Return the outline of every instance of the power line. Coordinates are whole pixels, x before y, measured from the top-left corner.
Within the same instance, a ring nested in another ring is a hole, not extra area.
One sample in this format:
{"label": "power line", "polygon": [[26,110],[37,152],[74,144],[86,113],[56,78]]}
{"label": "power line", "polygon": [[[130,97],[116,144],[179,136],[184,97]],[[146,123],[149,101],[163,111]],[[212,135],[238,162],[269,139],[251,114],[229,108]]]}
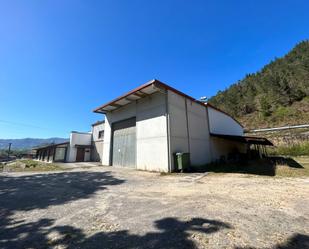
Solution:
{"label": "power line", "polygon": [[0,123],[4,123],[7,124],[20,126],[34,128],[43,129],[48,130],[47,128],[34,125],[30,124],[15,122],[10,121],[6,120],[4,120],[0,119]]}

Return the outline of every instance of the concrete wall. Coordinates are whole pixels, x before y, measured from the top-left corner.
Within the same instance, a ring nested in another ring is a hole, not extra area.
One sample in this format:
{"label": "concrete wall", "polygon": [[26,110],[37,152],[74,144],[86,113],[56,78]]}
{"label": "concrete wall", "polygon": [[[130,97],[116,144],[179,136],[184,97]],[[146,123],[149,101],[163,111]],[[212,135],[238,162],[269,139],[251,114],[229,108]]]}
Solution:
{"label": "concrete wall", "polygon": [[98,125],[94,125],[92,128],[92,143],[91,160],[94,161],[102,162],[103,156],[103,147],[104,139],[103,138],[99,138],[99,133],[100,131],[104,131],[105,123],[102,123]]}
{"label": "concrete wall", "polygon": [[103,156],[103,148],[104,144],[103,140],[100,141],[92,142],[91,159],[91,161],[98,162],[102,162]]}
{"label": "concrete wall", "polygon": [[[90,133],[85,133],[71,132],[70,137],[70,145],[68,148],[66,161],[69,162],[74,162],[76,161],[76,157],[77,149],[75,145],[91,145],[92,138],[92,134]],[[85,161],[90,161],[90,155],[91,157],[90,149],[85,149]]]}
{"label": "concrete wall", "polygon": [[171,155],[177,152],[189,152],[191,155],[191,161],[192,165],[202,165],[211,162],[210,145],[210,140],[208,123],[207,108],[171,91],[168,91],[169,115],[170,125]]}
{"label": "concrete wall", "polygon": [[92,137],[93,141],[97,142],[98,141],[103,141],[103,138],[99,138],[98,135],[99,137],[99,131],[104,131],[105,123],[100,123],[102,124],[92,126]]}
{"label": "concrete wall", "polygon": [[210,145],[210,137],[208,124],[208,120],[207,109],[203,106],[199,104],[193,102],[187,99],[188,116],[189,126],[190,145],[191,161],[192,165],[202,165],[211,162]]}
{"label": "concrete wall", "polygon": [[136,145],[136,168],[142,170],[168,172],[168,152],[167,133],[166,110],[166,95],[161,93],[156,93],[139,100],[115,111],[106,114],[104,139],[103,152],[103,165],[110,165],[111,160],[110,155],[112,129],[111,131],[112,123],[130,118],[136,117],[136,138],[137,136]]}
{"label": "concrete wall", "polygon": [[234,119],[227,115],[213,108],[208,106],[207,108],[208,110],[210,129],[211,134],[212,133],[230,135],[235,135],[242,136],[244,132],[243,127],[234,120]]}
{"label": "concrete wall", "polygon": [[149,97],[141,99],[137,103],[137,168],[142,170],[157,171],[168,172],[168,145],[167,140],[166,101],[166,95],[161,93],[155,93]]}
{"label": "concrete wall", "polygon": [[169,113],[170,135],[170,141],[171,163],[171,167],[174,171],[174,161],[173,154],[179,152],[183,152],[185,153],[190,152],[188,131],[186,107],[186,98],[175,93],[171,91],[168,91],[168,109]]}

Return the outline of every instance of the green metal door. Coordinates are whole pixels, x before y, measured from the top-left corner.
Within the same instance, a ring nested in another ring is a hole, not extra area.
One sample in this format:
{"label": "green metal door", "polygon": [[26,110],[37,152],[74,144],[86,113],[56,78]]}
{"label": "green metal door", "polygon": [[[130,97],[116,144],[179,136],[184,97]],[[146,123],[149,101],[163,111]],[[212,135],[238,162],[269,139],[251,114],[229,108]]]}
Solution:
{"label": "green metal door", "polygon": [[118,166],[136,168],[136,118],[129,119],[119,122],[113,124],[113,136],[112,159],[112,166]]}

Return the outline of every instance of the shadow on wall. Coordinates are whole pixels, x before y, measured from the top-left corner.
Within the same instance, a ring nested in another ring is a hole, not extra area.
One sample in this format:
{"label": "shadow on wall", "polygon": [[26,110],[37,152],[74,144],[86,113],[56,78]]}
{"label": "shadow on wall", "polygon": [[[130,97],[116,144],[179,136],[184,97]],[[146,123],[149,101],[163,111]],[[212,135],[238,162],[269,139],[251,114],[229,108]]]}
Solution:
{"label": "shadow on wall", "polygon": [[[198,232],[202,234],[211,234],[217,232],[222,229],[228,229],[232,227],[229,224],[218,221],[199,218],[192,219],[186,222],[180,221],[175,218],[165,218],[154,222],[155,226],[160,231],[148,233],[144,235],[134,235],[125,230],[113,232],[100,232],[88,237],[84,234],[82,230],[69,226],[53,226],[55,221],[51,219],[42,219],[37,222],[16,224],[10,224],[2,231],[6,231],[1,235],[0,248],[47,248],[51,247],[62,248],[80,248],[129,249],[134,248],[147,249],[151,248],[162,249],[190,249],[198,248],[196,244],[191,240],[191,232]],[[57,235],[56,239],[51,239],[52,234]]]}
{"label": "shadow on wall", "polygon": [[249,174],[269,176],[275,176],[277,168],[281,165],[285,165],[292,168],[297,168],[302,169],[304,167],[293,159],[284,157],[269,157],[267,158],[247,161],[243,161],[231,163],[214,163],[199,167],[194,167],[192,171],[199,172],[204,172],[227,173],[236,173]]}

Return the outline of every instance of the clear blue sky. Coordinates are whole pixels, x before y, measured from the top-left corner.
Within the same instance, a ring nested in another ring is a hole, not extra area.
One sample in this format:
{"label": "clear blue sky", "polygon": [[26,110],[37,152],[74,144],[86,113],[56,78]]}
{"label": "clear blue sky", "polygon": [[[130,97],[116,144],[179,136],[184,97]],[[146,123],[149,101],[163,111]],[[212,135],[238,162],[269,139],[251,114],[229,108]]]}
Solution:
{"label": "clear blue sky", "polygon": [[67,137],[70,130],[88,131],[92,122],[102,119],[102,115],[91,113],[94,108],[151,79],[156,78],[194,97],[211,96],[240,79],[247,73],[255,72],[275,57],[281,57],[300,41],[309,38],[309,0],[292,0],[221,1],[209,0],[198,1],[166,0],[112,0],[108,1],[102,0],[43,0],[0,0],[0,138],[47,137]]}

